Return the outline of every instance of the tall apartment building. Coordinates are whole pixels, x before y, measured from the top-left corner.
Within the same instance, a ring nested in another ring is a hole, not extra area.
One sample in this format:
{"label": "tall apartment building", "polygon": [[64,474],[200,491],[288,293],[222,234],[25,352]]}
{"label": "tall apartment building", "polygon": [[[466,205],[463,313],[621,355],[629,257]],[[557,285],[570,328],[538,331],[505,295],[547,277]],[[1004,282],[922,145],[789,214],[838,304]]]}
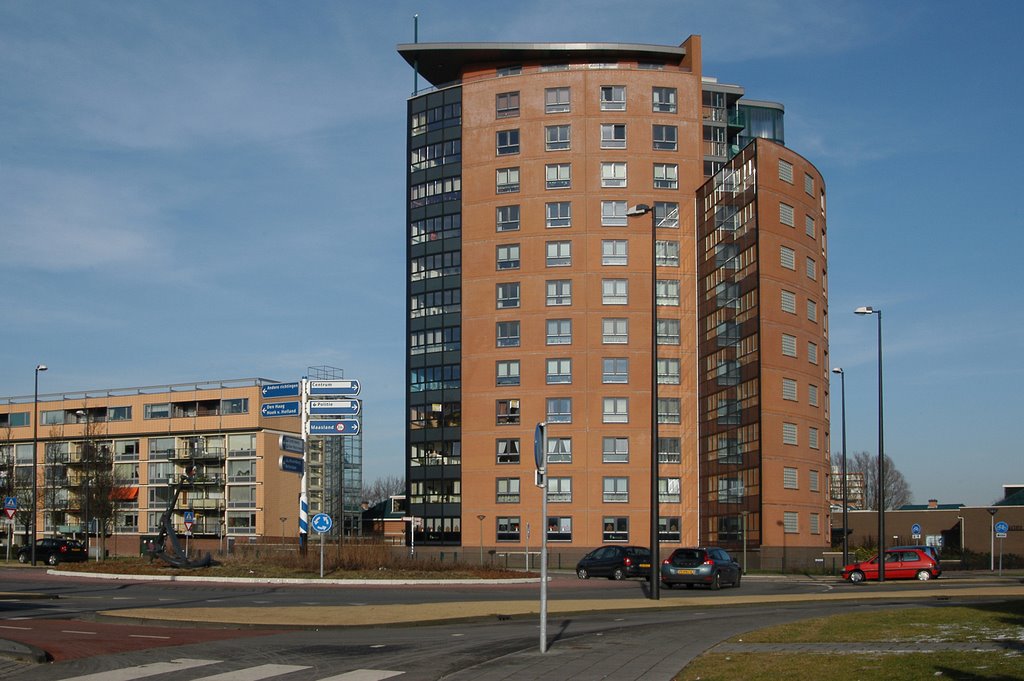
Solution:
{"label": "tall apartment building", "polygon": [[[194,470],[194,481],[181,495],[171,521],[183,533],[186,509],[196,514],[192,534],[202,540],[297,535],[300,476],[279,469],[279,435],[299,435],[299,417],[268,418],[261,413],[263,378],[40,395],[36,404],[32,396],[0,398],[0,491],[19,500],[14,532],[21,534],[31,527],[33,474],[37,493],[37,536],[82,534],[88,526],[93,537],[98,535],[97,506],[113,502],[103,530],[120,553],[138,551],[140,537],[158,532],[160,519],[172,496],[172,487],[188,469]],[[318,513],[335,493],[322,486],[323,453],[311,447],[308,469],[317,479],[310,487],[310,511]],[[33,414],[38,413],[38,428],[33,428]]]}
{"label": "tall apartment building", "polygon": [[[702,78],[699,36],[676,46],[578,43],[406,44],[397,50],[433,88],[408,99],[408,512],[424,521],[415,543],[502,547],[537,545],[542,530],[550,541],[582,549],[606,542],[648,542],[652,476],[656,475],[662,545],[706,543],[817,552],[828,543],[827,348],[823,182],[811,164],[781,145],[781,106],[763,101],[744,106],[741,88]],[[534,486],[533,429],[541,421],[548,423],[548,518],[540,518],[541,490]],[[740,148],[748,119],[768,120],[774,140],[758,139]],[[649,215],[630,217],[639,203],[650,207]],[[652,444],[657,446],[657,471],[652,471]]]}

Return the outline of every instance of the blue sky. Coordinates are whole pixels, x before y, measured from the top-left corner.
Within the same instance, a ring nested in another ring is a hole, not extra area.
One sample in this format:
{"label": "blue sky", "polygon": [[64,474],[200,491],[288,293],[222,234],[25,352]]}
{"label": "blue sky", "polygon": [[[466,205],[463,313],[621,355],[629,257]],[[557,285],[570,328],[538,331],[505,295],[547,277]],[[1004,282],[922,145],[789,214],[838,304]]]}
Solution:
{"label": "blue sky", "polygon": [[[1024,482],[1024,458],[1013,423],[1020,415],[1024,322],[1013,261],[995,261],[992,252],[1017,253],[1024,244],[1021,204],[993,202],[1024,184],[1016,119],[1023,109],[1018,31],[1024,20],[1024,2],[889,2],[734,0],[726,17],[720,3],[671,0],[652,2],[491,2],[45,2],[6,0],[0,4],[0,334],[0,395],[31,395],[34,365],[47,363],[40,390],[58,392],[258,376],[295,381],[308,366],[333,365],[364,383],[366,478],[402,473],[404,406],[404,114],[414,75],[393,47],[412,40],[412,15],[420,13],[420,41],[608,41],[676,45],[692,33],[703,35],[704,74],[744,86],[749,97],[785,103],[787,145],[813,161],[825,176],[829,195],[831,359],[846,369],[848,451],[877,451],[876,320],[851,314],[859,304],[883,308],[886,449],[911,484],[916,500],[988,504],[1000,495],[1000,484]],[[838,383],[833,388],[833,449],[840,448]]]}

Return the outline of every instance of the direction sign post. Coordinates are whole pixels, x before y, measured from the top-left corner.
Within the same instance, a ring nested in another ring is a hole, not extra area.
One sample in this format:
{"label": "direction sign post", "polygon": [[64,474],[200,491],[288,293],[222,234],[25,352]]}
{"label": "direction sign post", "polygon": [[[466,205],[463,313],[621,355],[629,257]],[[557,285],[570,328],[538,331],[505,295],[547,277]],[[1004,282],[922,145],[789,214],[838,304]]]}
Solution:
{"label": "direction sign post", "polygon": [[261,415],[264,417],[277,417],[296,416],[300,415],[300,407],[298,401],[288,401],[284,402],[269,402],[261,405]]}
{"label": "direction sign post", "polygon": [[307,426],[307,432],[311,435],[355,435],[359,433],[360,425],[358,420],[353,419],[330,420],[325,419],[308,421]]}
{"label": "direction sign post", "polygon": [[360,391],[360,384],[358,380],[325,380],[321,381],[307,381],[307,393],[311,396],[326,396],[349,397],[356,397]]}
{"label": "direction sign post", "polygon": [[284,451],[301,455],[304,454],[304,443],[301,437],[297,437],[288,435],[281,435],[279,438],[279,448]]}
{"label": "direction sign post", "polygon": [[299,382],[291,382],[287,383],[269,384],[262,386],[261,394],[264,399],[271,399],[287,397],[295,397],[299,396],[300,390],[300,386]]}

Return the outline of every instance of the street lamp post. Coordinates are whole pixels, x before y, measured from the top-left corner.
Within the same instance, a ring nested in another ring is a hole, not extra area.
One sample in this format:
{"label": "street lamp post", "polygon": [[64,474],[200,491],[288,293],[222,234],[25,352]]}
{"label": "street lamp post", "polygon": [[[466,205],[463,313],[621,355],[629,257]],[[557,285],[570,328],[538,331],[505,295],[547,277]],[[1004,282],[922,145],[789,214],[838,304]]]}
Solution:
{"label": "street lamp post", "polygon": [[480,546],[480,565],[483,565],[483,532],[482,528],[483,524],[483,520],[486,518],[486,514],[478,514],[477,518],[479,522]]}
{"label": "street lamp post", "polygon": [[659,507],[658,472],[658,463],[657,364],[657,282],[656,273],[657,261],[656,217],[652,206],[645,204],[638,204],[629,208],[626,213],[628,217],[635,217],[650,213],[651,217],[651,356],[651,442],[650,507],[650,540],[651,552],[650,585],[650,600],[660,600]]}
{"label": "street lamp post", "polygon": [[37,479],[38,471],[38,388],[39,372],[49,369],[45,364],[37,364],[35,371],[33,411],[32,421],[33,425],[33,472],[32,477],[33,481],[32,494],[32,524],[30,556],[32,566],[36,565],[36,551],[38,516],[38,505],[37,501],[38,489],[38,483]]}
{"label": "street lamp post", "polygon": [[281,524],[281,531],[282,545],[284,544],[285,536],[285,530],[284,526],[288,518],[285,516],[279,516],[279,520]]}
{"label": "street lamp post", "polygon": [[849,565],[848,534],[848,488],[847,465],[846,422],[845,397],[845,374],[842,368],[837,367],[831,370],[840,376],[841,380],[842,446],[842,463],[841,474],[842,478],[843,526],[843,566]]}
{"label": "street lamp post", "polygon": [[884,559],[885,529],[884,461],[885,457],[884,453],[883,384],[882,337],[882,311],[868,306],[863,306],[855,309],[855,314],[862,315],[869,315],[873,314],[877,316],[877,347],[878,369],[878,449],[877,496],[879,557],[879,582],[885,582],[885,563]]}
{"label": "street lamp post", "polygon": [[990,514],[990,571],[995,571],[994,552],[995,525],[994,518],[997,512],[997,508],[991,507],[987,509]]}

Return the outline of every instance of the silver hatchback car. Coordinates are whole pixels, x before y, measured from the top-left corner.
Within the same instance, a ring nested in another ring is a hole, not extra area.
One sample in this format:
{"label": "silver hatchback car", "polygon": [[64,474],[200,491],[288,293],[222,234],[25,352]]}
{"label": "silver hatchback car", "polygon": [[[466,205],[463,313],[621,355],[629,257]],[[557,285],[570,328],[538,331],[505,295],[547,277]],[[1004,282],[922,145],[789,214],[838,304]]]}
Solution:
{"label": "silver hatchback car", "polygon": [[687,588],[692,588],[696,585],[704,585],[713,590],[720,589],[724,583],[739,588],[742,574],[741,566],[723,549],[718,547],[678,548],[661,564],[661,582],[670,589],[677,584],[685,584]]}

